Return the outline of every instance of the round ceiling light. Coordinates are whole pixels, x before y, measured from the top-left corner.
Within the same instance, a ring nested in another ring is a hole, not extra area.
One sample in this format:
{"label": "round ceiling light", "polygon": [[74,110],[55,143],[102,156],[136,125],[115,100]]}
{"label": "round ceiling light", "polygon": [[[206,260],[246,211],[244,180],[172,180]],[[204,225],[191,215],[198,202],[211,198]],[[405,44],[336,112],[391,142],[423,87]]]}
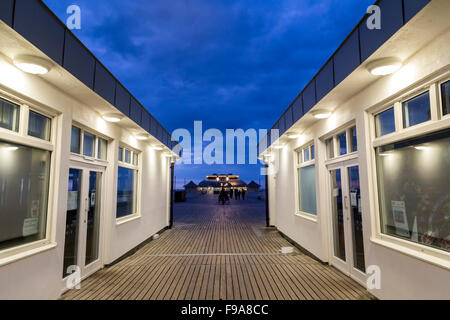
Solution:
{"label": "round ceiling light", "polygon": [[137,140],[144,141],[149,139],[149,135],[147,134],[140,134],[135,137]]}
{"label": "round ceiling light", "polygon": [[123,119],[123,115],[122,115],[118,113],[109,113],[102,116],[105,121],[115,123],[119,122]]}
{"label": "round ceiling light", "polygon": [[297,133],[288,133],[287,136],[288,138],[294,140],[292,139],[296,139],[300,137],[301,137],[301,135]]}
{"label": "round ceiling light", "polygon": [[42,75],[48,73],[52,67],[52,63],[42,58],[34,56],[28,55],[21,55],[14,58],[14,65],[21,70],[27,73],[38,75]]}
{"label": "round ceiling light", "polygon": [[378,76],[385,76],[393,73],[400,69],[402,65],[402,63],[400,59],[395,58],[391,57],[393,58],[385,58],[376,60],[371,62],[367,64],[367,68],[369,72],[373,75]]}
{"label": "round ceiling light", "polygon": [[316,110],[311,113],[316,119],[326,119],[330,117],[331,116],[331,112],[327,110]]}
{"label": "round ceiling light", "polygon": [[164,147],[160,146],[154,146],[152,147],[154,150],[161,151],[165,148]]}

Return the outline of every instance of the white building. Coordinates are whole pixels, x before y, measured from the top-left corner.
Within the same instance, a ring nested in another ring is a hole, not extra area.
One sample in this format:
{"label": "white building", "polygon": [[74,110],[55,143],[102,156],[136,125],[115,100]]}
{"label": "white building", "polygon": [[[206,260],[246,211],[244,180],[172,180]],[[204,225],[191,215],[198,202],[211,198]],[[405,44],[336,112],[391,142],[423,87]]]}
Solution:
{"label": "white building", "polygon": [[377,2],[381,10],[381,29],[370,30],[367,26],[367,15],[358,25],[286,111],[272,129],[280,129],[280,138],[274,141],[267,135],[272,144],[261,153],[269,164],[269,182],[270,224],[322,261],[329,263],[366,286],[366,279],[373,274],[381,277],[370,277],[369,291],[380,299],[450,299],[450,47],[450,2],[446,0],[384,0]]}
{"label": "white building", "polygon": [[66,290],[66,277],[70,266],[79,265],[82,279],[114,261],[170,224],[171,158],[176,155],[171,151],[175,145],[168,133],[54,15],[41,1],[1,0],[0,5],[0,299],[56,299]]}

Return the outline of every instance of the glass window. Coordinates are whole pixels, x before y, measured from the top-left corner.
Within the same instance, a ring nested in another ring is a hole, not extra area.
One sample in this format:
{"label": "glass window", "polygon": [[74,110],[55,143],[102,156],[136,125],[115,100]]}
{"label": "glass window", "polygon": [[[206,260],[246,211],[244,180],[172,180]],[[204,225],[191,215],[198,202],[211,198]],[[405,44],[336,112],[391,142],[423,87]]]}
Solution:
{"label": "glass window", "polygon": [[72,127],[71,134],[71,152],[79,154],[80,152],[81,131],[80,129],[76,127]]}
{"label": "glass window", "polygon": [[430,102],[429,93],[427,92],[414,98],[403,103],[403,123],[405,128],[419,124],[427,121],[431,119]]}
{"label": "glass window", "polygon": [[35,112],[31,110],[30,109],[29,114],[28,135],[31,136],[45,140],[49,141],[50,139],[51,122],[50,118],[47,117]]}
{"label": "glass window", "polygon": [[3,128],[14,131],[18,132],[19,126],[19,110],[20,110],[19,106],[11,103],[7,101],[0,98],[0,127]]}
{"label": "glass window", "polygon": [[119,147],[118,161],[122,162],[123,160],[123,148]]}
{"label": "glass window", "polygon": [[387,145],[376,149],[378,189],[382,232],[389,235],[402,238],[413,242],[450,252],[450,129],[416,138]]}
{"label": "glass window", "polygon": [[98,138],[98,145],[97,158],[102,160],[106,160],[107,158],[107,141],[101,138]]}
{"label": "glass window", "polygon": [[309,148],[310,147],[306,148],[303,150],[304,158],[304,162],[310,161],[311,160],[310,156],[310,152]]}
{"label": "glass window", "polygon": [[6,249],[26,244],[44,239],[46,234],[47,212],[47,207],[49,187],[50,162],[51,156],[50,152],[17,144],[13,144],[0,141],[0,249]]}
{"label": "glass window", "polygon": [[357,142],[357,134],[356,127],[352,127],[350,130],[350,144],[349,149],[351,152],[355,152],[358,151]]}
{"label": "glass window", "polygon": [[376,136],[378,137],[386,135],[395,131],[395,121],[394,108],[391,108],[375,116]]}
{"label": "glass window", "polygon": [[443,115],[445,115],[450,114],[450,81],[447,81],[441,85],[442,104],[443,110]]}
{"label": "glass window", "polygon": [[298,169],[299,187],[299,208],[301,212],[303,212],[315,215],[317,214],[316,205],[316,184],[315,169],[315,165],[304,167]]}
{"label": "glass window", "polygon": [[346,138],[347,136],[345,131],[344,133],[340,134],[337,139],[338,143],[338,147],[339,155],[343,155],[347,154],[347,143]]}
{"label": "glass window", "polygon": [[130,150],[126,149],[125,150],[124,162],[127,163],[131,164],[131,154]]}
{"label": "glass window", "polygon": [[330,139],[327,139],[325,143],[326,143],[327,159],[331,159],[334,158],[334,139],[332,138],[328,138]]}
{"label": "glass window", "polygon": [[85,132],[84,131],[83,137],[84,135],[83,142],[83,155],[90,157],[94,157],[94,150],[95,136],[89,133]]}
{"label": "glass window", "polygon": [[118,171],[117,201],[117,208],[116,217],[119,218],[126,216],[131,215],[136,213],[136,207],[137,175],[137,171],[135,170],[122,167],[119,166]]}
{"label": "glass window", "polygon": [[314,160],[315,158],[315,147],[313,144],[311,147],[311,160]]}

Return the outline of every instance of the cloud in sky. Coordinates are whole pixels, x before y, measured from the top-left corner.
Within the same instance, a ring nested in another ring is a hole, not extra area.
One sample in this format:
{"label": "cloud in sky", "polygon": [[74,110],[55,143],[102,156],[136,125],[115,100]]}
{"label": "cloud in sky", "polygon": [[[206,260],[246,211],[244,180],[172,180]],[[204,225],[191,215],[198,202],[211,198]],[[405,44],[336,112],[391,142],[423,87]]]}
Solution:
{"label": "cloud in sky", "polygon": [[[178,128],[193,130],[193,121],[202,119],[204,128],[232,129],[237,128],[270,128],[312,77],[317,72],[356,24],[374,0],[222,0],[135,0],[131,1],[113,0],[43,0],[64,22],[67,18],[66,9],[71,3],[80,6],[82,11],[82,29],[74,32],[86,45],[170,132]],[[202,166],[177,166],[177,178],[200,181],[206,174],[219,171],[240,173],[245,180],[258,179],[259,166]]]}

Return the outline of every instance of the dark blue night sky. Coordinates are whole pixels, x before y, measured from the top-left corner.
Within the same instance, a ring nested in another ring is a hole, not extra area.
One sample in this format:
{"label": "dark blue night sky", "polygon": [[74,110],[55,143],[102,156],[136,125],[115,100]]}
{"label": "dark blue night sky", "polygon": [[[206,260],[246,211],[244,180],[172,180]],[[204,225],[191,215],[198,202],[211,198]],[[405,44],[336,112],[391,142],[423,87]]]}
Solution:
{"label": "dark blue night sky", "polygon": [[[374,0],[256,0],[249,1],[237,0],[218,1],[214,0],[135,0],[131,1],[115,0],[43,0],[65,22],[68,16],[65,9],[73,3],[82,8],[82,29],[73,31],[84,43],[163,125],[170,132],[178,128],[193,130],[193,121],[202,119],[204,128],[233,129],[270,128],[298,94],[336,49],[362,17]],[[210,173],[231,173],[240,174],[242,179],[259,181],[259,165],[212,166],[202,165],[178,165],[176,171],[177,187],[190,180],[198,182]]]}

